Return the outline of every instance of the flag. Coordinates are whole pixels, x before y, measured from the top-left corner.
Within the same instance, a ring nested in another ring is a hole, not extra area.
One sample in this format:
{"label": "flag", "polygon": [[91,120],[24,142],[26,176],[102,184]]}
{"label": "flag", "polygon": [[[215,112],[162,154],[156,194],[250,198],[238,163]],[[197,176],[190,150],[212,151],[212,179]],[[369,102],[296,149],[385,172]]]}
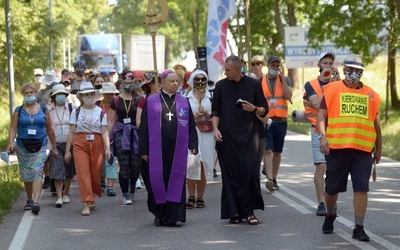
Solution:
{"label": "flag", "polygon": [[236,9],[235,0],[209,0],[209,2],[206,42],[207,42],[207,66],[209,79],[215,82],[220,80],[223,72],[224,62],[227,56],[227,33],[229,17],[236,13]]}

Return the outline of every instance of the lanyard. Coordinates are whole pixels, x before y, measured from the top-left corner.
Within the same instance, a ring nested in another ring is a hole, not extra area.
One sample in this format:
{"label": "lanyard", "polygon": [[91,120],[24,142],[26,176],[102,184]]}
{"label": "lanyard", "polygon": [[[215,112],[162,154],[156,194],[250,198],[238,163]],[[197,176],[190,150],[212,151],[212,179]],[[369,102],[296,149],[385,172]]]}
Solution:
{"label": "lanyard", "polygon": [[63,127],[63,122],[65,110],[65,106],[63,106],[63,111],[61,120],[58,114],[57,107],[55,104],[54,106],[56,112],[57,118],[59,122],[61,128],[61,132],[63,135],[63,130],[62,125]]}
{"label": "lanyard", "polygon": [[122,99],[125,107],[126,113],[126,118],[128,118],[128,114],[130,110],[133,98],[132,98],[129,103],[128,108],[125,101],[125,99]]}

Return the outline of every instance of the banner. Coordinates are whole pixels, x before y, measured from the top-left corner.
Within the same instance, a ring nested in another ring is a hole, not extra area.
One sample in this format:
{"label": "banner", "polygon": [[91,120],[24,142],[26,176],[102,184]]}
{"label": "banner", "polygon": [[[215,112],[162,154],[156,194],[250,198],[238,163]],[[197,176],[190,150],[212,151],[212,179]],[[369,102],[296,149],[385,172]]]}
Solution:
{"label": "banner", "polygon": [[236,13],[236,9],[235,0],[209,0],[208,18],[207,27],[207,34],[206,38],[207,46],[207,66],[209,79],[215,82],[221,79],[223,73],[224,61],[227,56],[227,41],[226,43],[227,35],[228,21],[230,16],[234,15]]}

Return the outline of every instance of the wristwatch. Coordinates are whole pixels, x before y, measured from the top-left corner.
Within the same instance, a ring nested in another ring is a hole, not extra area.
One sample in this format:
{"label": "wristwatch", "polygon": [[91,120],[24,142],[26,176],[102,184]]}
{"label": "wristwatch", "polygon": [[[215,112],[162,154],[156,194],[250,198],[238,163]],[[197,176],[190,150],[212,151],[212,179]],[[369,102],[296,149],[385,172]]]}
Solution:
{"label": "wristwatch", "polygon": [[321,135],[321,134],[317,137],[320,139],[323,137],[325,137],[325,135]]}
{"label": "wristwatch", "polygon": [[256,105],[253,111],[255,114],[257,112],[258,108]]}

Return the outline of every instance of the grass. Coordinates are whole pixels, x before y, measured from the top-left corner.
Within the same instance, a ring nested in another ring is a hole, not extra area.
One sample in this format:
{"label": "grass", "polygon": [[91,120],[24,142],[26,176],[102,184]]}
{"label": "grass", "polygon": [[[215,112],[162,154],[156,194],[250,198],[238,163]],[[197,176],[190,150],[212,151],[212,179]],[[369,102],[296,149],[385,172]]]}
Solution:
{"label": "grass", "polygon": [[0,222],[2,222],[4,217],[10,210],[13,204],[16,200],[23,189],[23,184],[20,180],[18,164],[14,164],[11,166],[7,166],[3,161],[0,165]]}

